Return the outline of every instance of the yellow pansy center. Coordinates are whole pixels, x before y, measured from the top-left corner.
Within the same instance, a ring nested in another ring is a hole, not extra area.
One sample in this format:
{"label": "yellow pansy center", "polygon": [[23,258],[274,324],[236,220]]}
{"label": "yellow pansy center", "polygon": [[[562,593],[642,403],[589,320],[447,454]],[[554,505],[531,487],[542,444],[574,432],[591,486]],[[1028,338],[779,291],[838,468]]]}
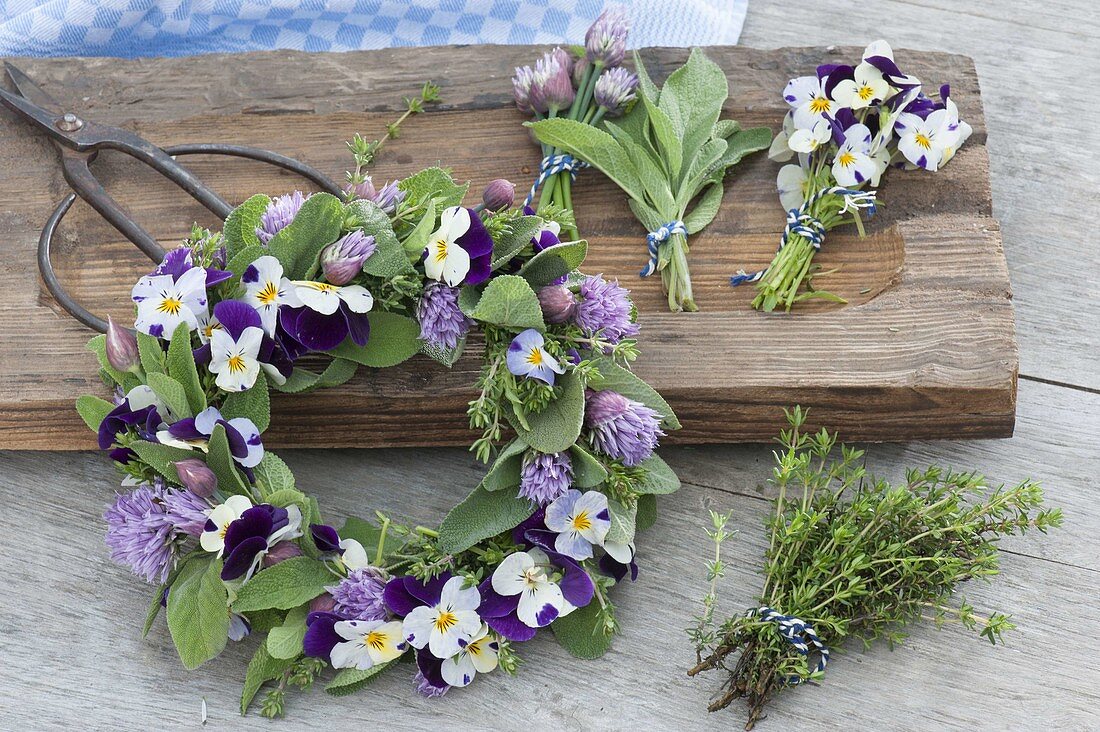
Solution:
{"label": "yellow pansy center", "polygon": [[175,297],[166,295],[158,307],[158,311],[172,315],[178,315],[182,307],[182,301]]}
{"label": "yellow pansy center", "polygon": [[589,530],[592,526],[592,522],[587,511],[582,511],[573,517],[572,522],[573,529],[577,531]]}
{"label": "yellow pansy center", "polygon": [[244,358],[238,354],[228,357],[227,363],[230,373],[240,373],[246,371],[246,366]]}
{"label": "yellow pansy center", "polygon": [[483,652],[482,643],[486,642],[489,638],[485,637],[468,643],[465,650],[468,653],[475,656],[479,656]]}
{"label": "yellow pansy center", "polygon": [[257,299],[262,305],[267,306],[274,304],[278,296],[278,288],[275,282],[268,281],[265,285],[256,295]]}
{"label": "yellow pansy center", "polygon": [[810,109],[813,113],[818,114],[828,112],[831,108],[831,101],[827,98],[823,96],[819,96],[814,98],[810,103]]}
{"label": "yellow pansy center", "polygon": [[868,101],[872,99],[874,95],[874,90],[869,86],[865,85],[860,87],[857,91],[857,96],[863,101]]}
{"label": "yellow pansy center", "polygon": [[434,258],[437,263],[441,263],[446,260],[448,251],[448,242],[444,239],[440,238],[434,243],[435,249],[435,253]]}
{"label": "yellow pansy center", "polygon": [[210,339],[214,330],[222,330],[220,323],[212,322],[206,324],[203,329],[203,333],[207,339]]}
{"label": "yellow pansy center", "polygon": [[384,650],[389,639],[388,634],[375,630],[366,634],[363,638],[363,645],[376,651],[380,652]]}
{"label": "yellow pansy center", "polygon": [[538,366],[542,365],[544,358],[541,348],[537,347],[532,348],[527,357],[528,363],[533,366]]}
{"label": "yellow pansy center", "polygon": [[915,140],[916,144],[926,150],[931,148],[931,140],[928,136],[923,133],[917,133],[915,136]]}
{"label": "yellow pansy center", "polygon": [[523,578],[527,587],[533,587],[545,582],[545,575],[540,568],[533,566],[525,571]]}
{"label": "yellow pansy center", "polygon": [[449,610],[445,610],[440,612],[435,621],[435,628],[439,633],[444,633],[457,624],[458,620],[457,615]]}
{"label": "yellow pansy center", "polygon": [[848,167],[854,164],[856,160],[854,154],[846,150],[838,154],[837,161],[842,167]]}

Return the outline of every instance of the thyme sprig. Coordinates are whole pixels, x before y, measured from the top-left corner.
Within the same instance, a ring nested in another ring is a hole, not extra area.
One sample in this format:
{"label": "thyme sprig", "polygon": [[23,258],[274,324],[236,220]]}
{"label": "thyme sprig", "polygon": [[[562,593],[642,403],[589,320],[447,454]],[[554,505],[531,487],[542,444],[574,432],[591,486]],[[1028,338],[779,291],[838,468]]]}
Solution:
{"label": "thyme sprig", "polygon": [[[918,619],[960,623],[996,644],[1013,625],[1006,614],[978,615],[969,603],[951,599],[961,582],[997,575],[999,538],[1035,529],[1044,532],[1061,524],[1061,509],[1044,508],[1041,488],[1032,481],[990,490],[981,475],[935,468],[908,471],[901,486],[870,476],[863,467],[863,451],[842,445],[836,454],[836,434],[802,432],[807,412],[797,408],[787,413],[790,429],[781,432],[772,481],[779,491],[774,514],[767,522],[770,535],[760,603],[808,623],[829,648],[853,637],[867,645],[882,637],[894,645],[905,639],[904,626]],[[777,632],[775,624],[754,615],[735,615],[716,625],[713,618],[717,581],[722,569],[717,549],[724,537],[724,523],[712,517],[715,560],[707,564],[711,590],[704,599],[704,610],[689,634],[697,651],[697,664],[688,675],[719,668],[727,673],[722,692],[709,707],[712,712],[725,707],[744,696],[750,706],[746,729],[752,729],[772,695],[790,685],[822,678],[823,672],[811,671],[814,655],[802,655]]]}
{"label": "thyme sprig", "polygon": [[352,140],[346,143],[354,158],[355,170],[347,172],[347,182],[353,186],[365,181],[366,177],[365,170],[370,166],[379,150],[383,147],[386,141],[399,137],[401,125],[411,116],[422,113],[426,104],[438,101],[441,88],[429,80],[424,83],[418,96],[403,98],[406,108],[402,115],[387,125],[385,135],[378,139],[368,141],[356,132]]}

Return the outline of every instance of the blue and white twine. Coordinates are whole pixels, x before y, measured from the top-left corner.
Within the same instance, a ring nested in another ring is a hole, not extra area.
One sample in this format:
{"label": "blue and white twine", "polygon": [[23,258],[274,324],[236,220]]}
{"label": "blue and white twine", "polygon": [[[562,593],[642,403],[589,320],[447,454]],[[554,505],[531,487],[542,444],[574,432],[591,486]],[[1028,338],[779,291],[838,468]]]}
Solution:
{"label": "blue and white twine", "polygon": [[[837,195],[844,198],[844,206],[841,212],[866,210],[869,218],[876,213],[876,193],[872,191],[863,191],[836,186],[832,186],[820,190],[808,198],[797,208],[788,211],[786,225],[778,247],[777,253],[785,247],[792,235],[803,236],[815,250],[819,250],[824,239],[826,229],[820,220],[808,213],[812,205],[826,195]],[[730,277],[731,286],[757,282],[763,278],[769,269],[767,268],[748,274],[743,270]]]}
{"label": "blue and white twine", "polygon": [[678,234],[687,235],[687,231],[683,221],[675,220],[662,225],[654,231],[647,234],[646,239],[648,251],[650,259],[640,273],[641,278],[649,276],[657,270],[659,247],[673,235]]}
{"label": "blue and white twine", "polygon": [[[767,606],[763,606],[757,609],[749,611],[749,615],[759,615],[764,621],[776,623],[781,636],[791,644],[802,655],[807,656],[811,651],[811,646],[818,651],[818,659],[815,670],[810,673],[819,673],[825,671],[830,655],[830,651],[820,639],[811,625],[794,616],[785,615]],[[806,680],[796,675],[787,678],[786,683],[792,686],[800,684]]]}
{"label": "blue and white twine", "polygon": [[524,201],[524,206],[530,206],[539,189],[549,178],[558,173],[566,171],[570,173],[571,179],[575,180],[578,170],[589,167],[587,163],[566,153],[553,155],[545,156],[540,163],[540,172]]}

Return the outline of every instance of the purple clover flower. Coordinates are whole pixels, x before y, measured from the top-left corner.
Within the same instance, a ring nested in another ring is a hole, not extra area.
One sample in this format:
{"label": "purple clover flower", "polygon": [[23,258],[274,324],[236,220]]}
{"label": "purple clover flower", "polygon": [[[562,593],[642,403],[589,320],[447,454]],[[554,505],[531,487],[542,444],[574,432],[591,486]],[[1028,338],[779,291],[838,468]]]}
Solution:
{"label": "purple clover flower", "polygon": [[519,496],[527,499],[540,506],[545,506],[564,494],[572,486],[573,472],[570,454],[566,451],[557,453],[538,453],[525,455],[520,474]]}
{"label": "purple clover flower", "polygon": [[378,569],[368,567],[354,570],[337,585],[327,588],[334,600],[334,612],[345,619],[370,621],[387,619],[387,611],[383,596],[386,586],[386,579]]}
{"label": "purple clover flower", "polygon": [[473,325],[473,321],[462,312],[458,304],[459,289],[442,283],[430,283],[425,288],[417,306],[416,315],[421,327],[420,339],[435,347],[450,349],[455,349]]}
{"label": "purple clover flower", "polygon": [[130,569],[133,573],[150,583],[163,583],[174,566],[178,555],[176,541],[177,533],[165,501],[168,491],[161,480],[155,485],[143,484],[126,493],[117,495],[115,501],[105,511],[103,517],[107,524],[106,542],[111,560]]}
{"label": "purple clover flower", "polygon": [[622,460],[623,464],[630,467],[636,466],[651,456],[660,438],[665,434],[660,427],[660,415],[652,409],[611,390],[597,391],[586,389],[585,425],[589,430],[592,443],[597,450],[613,458]]}
{"label": "purple clover flower", "polygon": [[269,244],[276,234],[292,222],[308,197],[303,195],[302,191],[294,191],[293,193],[277,197],[271,200],[261,217],[260,224],[255,230],[256,235],[264,245]]}
{"label": "purple clover flower", "polygon": [[635,99],[635,91],[638,85],[638,76],[623,67],[615,67],[603,72],[596,81],[594,88],[594,100],[599,107],[605,110],[608,115],[615,116],[621,113],[627,104]]}
{"label": "purple clover flower", "polygon": [[591,336],[598,332],[606,340],[613,344],[638,334],[639,326],[632,321],[632,306],[629,296],[629,291],[618,285],[617,281],[609,281],[598,275],[586,277],[579,285],[579,296],[574,322]]}

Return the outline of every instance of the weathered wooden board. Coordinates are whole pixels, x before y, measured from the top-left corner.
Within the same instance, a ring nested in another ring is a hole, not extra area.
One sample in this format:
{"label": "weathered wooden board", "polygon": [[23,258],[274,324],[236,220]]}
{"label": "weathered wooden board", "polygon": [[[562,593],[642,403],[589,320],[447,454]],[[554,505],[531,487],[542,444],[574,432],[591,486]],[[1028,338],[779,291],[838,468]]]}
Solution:
{"label": "weathered wooden board", "polygon": [[[796,403],[813,407],[814,418],[859,440],[1008,436],[1014,425],[1017,360],[1010,289],[998,225],[992,217],[985,126],[976,71],[965,56],[899,51],[920,78],[947,81],[975,133],[958,157],[933,180],[922,174],[893,174],[881,193],[886,205],[863,241],[847,230],[831,233],[819,262],[839,269],[827,286],[852,301],[848,306],[812,305],[791,316],[760,314],[746,307],[752,291],[727,287],[728,274],[768,262],[784,220],[773,190],[776,166],[759,154],[729,176],[723,211],[710,229],[693,238],[692,265],[701,314],[668,314],[657,281],[636,278],[644,256],[643,234],[616,188],[592,172],[577,181],[575,200],[580,228],[593,244],[586,270],[620,278],[632,290],[640,310],[644,341],[637,371],[669,399],[686,427],[669,441],[724,442],[768,439],[780,423],[779,407]],[[532,57],[531,47],[396,50],[333,55],[282,52],[164,60],[63,59],[19,61],[49,92],[98,121],[127,125],[161,145],[192,141],[227,141],[271,147],[338,175],[348,161],[341,142],[357,131],[377,136],[400,107],[400,97],[431,77],[443,86],[443,104],[412,122],[373,167],[378,178],[393,178],[440,161],[478,188],[495,176],[528,183],[538,156],[510,102],[510,69]],[[88,332],[61,312],[38,281],[33,253],[39,227],[66,188],[49,142],[6,116],[0,127],[0,229],[6,234],[0,318],[6,336],[0,344],[0,448],[73,449],[91,446],[91,439],[70,406],[77,395],[98,387],[91,357],[82,350]],[[476,345],[450,372],[420,358],[398,368],[366,373],[336,392],[279,398],[267,443],[274,446],[361,446],[463,444],[469,439],[464,412],[479,361]],[[149,264],[90,209],[79,203],[63,226],[57,265],[64,283],[90,308],[125,319],[128,288]],[[859,50],[714,48],[709,53],[726,69],[732,93],[726,112],[744,124],[778,126],[785,108],[777,92],[790,76],[810,71],[818,62],[858,56]],[[216,226],[210,215],[154,174],[131,161],[105,154],[95,167],[111,191],[165,243],[182,237],[190,220]],[[192,169],[232,201],[260,190],[278,194],[301,184],[292,176],[246,161],[195,158]],[[646,60],[659,77],[685,58],[681,49],[651,49]]]}

